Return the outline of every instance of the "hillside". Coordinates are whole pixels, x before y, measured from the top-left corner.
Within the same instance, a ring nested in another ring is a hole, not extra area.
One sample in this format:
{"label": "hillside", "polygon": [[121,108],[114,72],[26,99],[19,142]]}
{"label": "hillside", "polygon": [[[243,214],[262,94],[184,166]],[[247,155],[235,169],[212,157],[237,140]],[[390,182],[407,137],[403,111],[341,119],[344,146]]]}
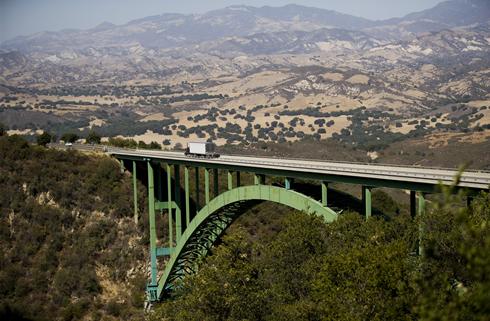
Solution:
{"label": "hillside", "polygon": [[[120,174],[117,162],[103,157],[82,155],[29,146],[23,139],[15,136],[0,138],[0,320],[100,320],[103,315],[106,320],[141,320],[143,314],[144,292],[146,280],[147,251],[146,224],[136,228],[132,220],[131,183],[129,178]],[[142,199],[141,210],[146,209]]]}

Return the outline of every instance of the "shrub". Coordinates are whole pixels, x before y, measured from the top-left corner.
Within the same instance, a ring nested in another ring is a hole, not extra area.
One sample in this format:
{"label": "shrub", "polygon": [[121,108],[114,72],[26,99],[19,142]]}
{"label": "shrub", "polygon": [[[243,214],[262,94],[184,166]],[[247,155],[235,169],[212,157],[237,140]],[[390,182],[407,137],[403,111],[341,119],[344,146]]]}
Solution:
{"label": "shrub", "polygon": [[96,132],[91,130],[87,136],[86,139],[86,143],[91,144],[100,144],[101,140],[101,138]]}
{"label": "shrub", "polygon": [[45,130],[41,135],[37,136],[37,144],[41,146],[45,146],[51,142],[53,137],[47,132]]}

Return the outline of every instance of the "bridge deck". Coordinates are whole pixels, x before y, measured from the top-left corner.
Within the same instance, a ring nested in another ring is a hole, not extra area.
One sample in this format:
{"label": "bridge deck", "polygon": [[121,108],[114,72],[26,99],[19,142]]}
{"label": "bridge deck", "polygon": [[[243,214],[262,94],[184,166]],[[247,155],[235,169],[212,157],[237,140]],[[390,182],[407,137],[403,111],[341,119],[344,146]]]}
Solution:
{"label": "bridge deck", "polygon": [[[186,157],[183,153],[145,150],[128,150],[109,147],[107,152],[117,158],[137,160],[150,159],[179,164],[200,166],[233,170],[249,171],[260,173],[293,177],[320,179],[335,182],[357,183],[369,185],[402,188],[417,190],[432,190],[434,186],[441,182],[446,185],[452,184],[458,170],[388,165],[339,162],[315,160],[309,160],[240,156],[223,155],[216,159],[209,159]],[[459,186],[476,189],[488,189],[490,185],[490,172],[478,171],[464,171]]]}

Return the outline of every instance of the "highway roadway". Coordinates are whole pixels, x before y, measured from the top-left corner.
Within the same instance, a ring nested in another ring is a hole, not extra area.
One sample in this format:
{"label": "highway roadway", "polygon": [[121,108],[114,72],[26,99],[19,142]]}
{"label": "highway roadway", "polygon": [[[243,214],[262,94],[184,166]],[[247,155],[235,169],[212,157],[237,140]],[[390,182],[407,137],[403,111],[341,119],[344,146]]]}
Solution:
{"label": "highway roadway", "polygon": [[[453,183],[458,170],[376,164],[352,163],[331,161],[277,158],[228,155],[223,155],[215,159],[210,159],[187,157],[181,152],[176,152],[145,150],[133,150],[108,147],[106,153],[121,159],[153,159],[165,162],[165,160],[192,165],[196,164],[204,167],[208,164],[217,167],[243,169],[246,173],[247,169],[254,169],[258,173],[262,170],[275,171],[285,173],[291,172],[300,177],[302,173],[333,178],[332,181],[342,181],[334,178],[354,178],[374,182],[399,182],[434,186],[441,182],[445,185],[449,185]],[[477,189],[489,189],[490,183],[490,172],[476,171],[464,171],[458,186]],[[376,186],[383,186],[390,187],[390,184],[377,183]],[[306,178],[311,176],[305,175]]]}

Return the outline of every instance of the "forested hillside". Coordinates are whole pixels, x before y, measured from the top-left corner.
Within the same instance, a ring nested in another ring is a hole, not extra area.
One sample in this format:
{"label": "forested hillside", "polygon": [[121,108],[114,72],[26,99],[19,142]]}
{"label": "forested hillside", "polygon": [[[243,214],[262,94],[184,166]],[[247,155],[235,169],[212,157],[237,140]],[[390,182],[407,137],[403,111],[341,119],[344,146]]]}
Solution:
{"label": "forested hillside", "polygon": [[86,156],[73,152],[62,152],[29,145],[19,136],[2,136],[0,140],[0,320],[20,319],[29,320],[78,320],[85,319],[100,320],[104,315],[107,320],[124,319],[141,320],[143,313],[147,238],[141,238],[145,233],[137,230],[132,219],[131,179],[121,174],[117,163],[109,158],[96,156]]}
{"label": "forested hillside", "polygon": [[[338,221],[328,225],[316,218],[271,204],[260,205],[244,215],[231,227],[221,244],[214,248],[197,275],[186,279],[173,298],[155,306],[151,313],[143,313],[144,289],[147,278],[147,225],[145,214],[139,227],[132,222],[131,178],[120,173],[118,164],[108,157],[50,150],[28,144],[19,136],[0,136],[0,320],[212,320],[487,320],[490,312],[490,195],[479,195],[467,211],[462,193],[452,196],[447,189],[437,197],[430,198],[428,211],[421,221],[413,219],[383,192],[372,200],[379,214],[368,221],[355,212],[344,212]],[[424,257],[418,254],[420,232],[423,236]],[[142,196],[140,202],[141,213],[146,213],[146,199]],[[146,194],[141,185],[139,195]]]}

